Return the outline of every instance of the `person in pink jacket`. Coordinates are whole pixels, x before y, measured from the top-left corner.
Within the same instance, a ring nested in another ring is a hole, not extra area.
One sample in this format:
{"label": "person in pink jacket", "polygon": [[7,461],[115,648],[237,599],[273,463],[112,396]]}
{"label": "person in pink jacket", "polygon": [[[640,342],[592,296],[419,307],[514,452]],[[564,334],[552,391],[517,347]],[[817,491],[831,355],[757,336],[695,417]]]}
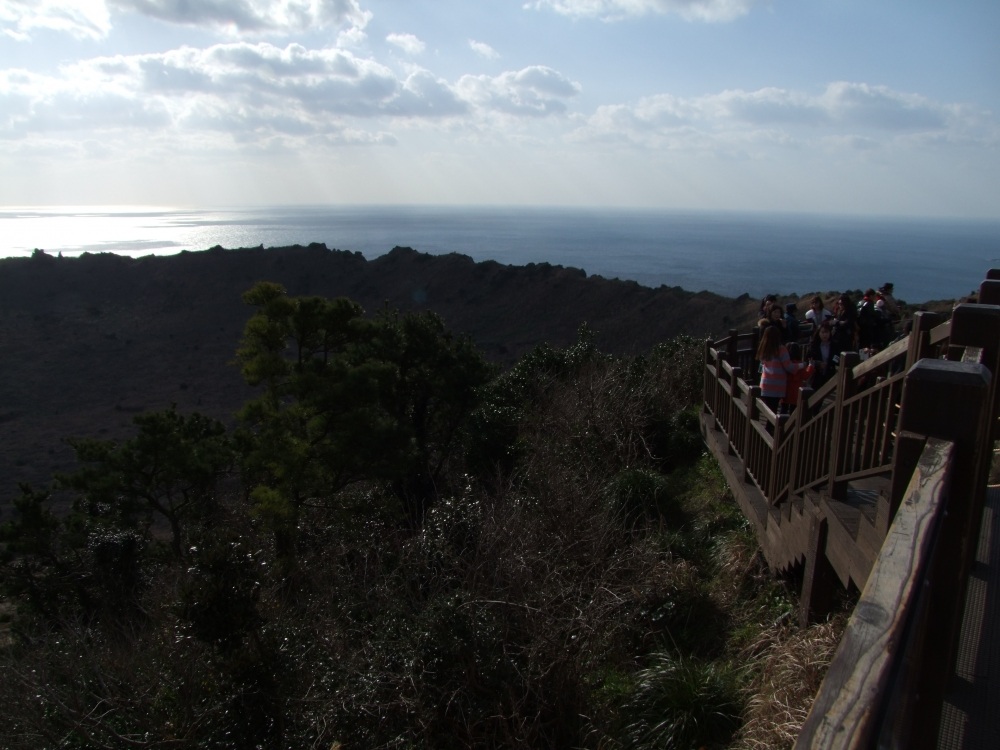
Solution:
{"label": "person in pink jacket", "polygon": [[782,342],[782,332],[775,326],[770,326],[763,330],[757,354],[761,369],[760,386],[762,399],[772,412],[778,413],[780,403],[786,394],[790,375],[806,368],[807,364],[803,362],[793,362],[786,347]]}

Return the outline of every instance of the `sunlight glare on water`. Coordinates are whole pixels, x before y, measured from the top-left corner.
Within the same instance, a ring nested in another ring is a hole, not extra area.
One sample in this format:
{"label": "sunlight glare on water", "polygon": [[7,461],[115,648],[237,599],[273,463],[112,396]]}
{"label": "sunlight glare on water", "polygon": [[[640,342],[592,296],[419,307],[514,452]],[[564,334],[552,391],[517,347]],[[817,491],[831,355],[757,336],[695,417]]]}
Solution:
{"label": "sunlight glare on water", "polygon": [[259,233],[244,230],[234,222],[217,221],[218,212],[189,211],[167,207],[120,206],[83,207],[62,206],[41,208],[0,208],[0,224],[3,246],[0,250],[0,257],[17,257],[30,256],[35,248],[71,256],[86,252],[97,253],[105,252],[133,256],[174,254],[184,250],[200,250],[224,243],[238,243],[247,246],[260,244]]}

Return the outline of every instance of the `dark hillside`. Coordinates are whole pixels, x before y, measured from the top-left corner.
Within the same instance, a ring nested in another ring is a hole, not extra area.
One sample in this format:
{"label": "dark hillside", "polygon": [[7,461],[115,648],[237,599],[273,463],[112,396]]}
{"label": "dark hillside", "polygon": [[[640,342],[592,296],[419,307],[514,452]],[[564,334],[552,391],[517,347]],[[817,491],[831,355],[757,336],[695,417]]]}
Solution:
{"label": "dark hillside", "polygon": [[442,315],[451,331],[469,334],[490,359],[508,365],[541,342],[563,347],[575,340],[578,327],[585,322],[595,331],[598,348],[617,354],[640,353],[677,334],[714,335],[750,322],[757,302],[665,287],[653,289],[629,282],[587,276],[582,270],[542,264],[514,267],[492,262],[476,263],[465,255],[430,256],[403,247],[370,261],[359,254],[315,246],[226,250],[138,258],[102,254],[70,259],[36,253],[35,257],[0,260],[0,346],[3,352],[0,391],[0,502],[6,505],[21,480],[43,485],[54,469],[66,468],[72,453],[61,441],[68,436],[115,436],[128,427],[134,414],[171,405],[227,420],[250,394],[232,360],[249,311],[240,295],[258,280],[281,282],[292,295],[348,296],[371,312],[385,305],[403,310],[428,309]]}

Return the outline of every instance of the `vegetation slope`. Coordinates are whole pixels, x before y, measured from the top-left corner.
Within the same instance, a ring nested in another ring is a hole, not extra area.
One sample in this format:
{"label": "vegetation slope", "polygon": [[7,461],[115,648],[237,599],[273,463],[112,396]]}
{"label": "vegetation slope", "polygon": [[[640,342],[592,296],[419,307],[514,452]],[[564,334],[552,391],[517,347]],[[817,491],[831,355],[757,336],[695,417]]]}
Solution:
{"label": "vegetation slope", "polygon": [[[691,337],[675,337],[642,354],[609,354],[585,326],[567,346],[537,345],[502,372],[469,337],[455,334],[433,312],[386,309],[371,317],[350,299],[291,295],[278,283],[257,283],[242,298],[253,309],[233,357],[250,393],[232,424],[176,406],[139,413],[125,437],[71,440],[77,464],[42,486],[22,485],[2,534],[4,554],[0,583],[13,611],[1,657],[5,748],[362,748],[703,748],[787,746],[803,716],[837,634],[836,622],[797,632],[789,593],[763,567],[749,531],[700,442],[697,426],[702,344]],[[52,494],[68,499],[68,512],[54,513]]]}

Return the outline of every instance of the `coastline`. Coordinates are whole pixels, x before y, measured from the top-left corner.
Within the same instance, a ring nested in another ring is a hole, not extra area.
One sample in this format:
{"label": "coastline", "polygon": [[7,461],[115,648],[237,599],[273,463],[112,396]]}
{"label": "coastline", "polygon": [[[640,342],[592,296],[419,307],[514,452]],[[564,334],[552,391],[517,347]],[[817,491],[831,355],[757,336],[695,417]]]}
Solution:
{"label": "coastline", "polygon": [[105,252],[132,257],[203,251],[214,246],[275,248],[317,242],[332,248],[361,252],[369,260],[385,255],[394,246],[406,246],[431,255],[464,254],[476,261],[490,260],[512,266],[546,263],[584,270],[589,275],[633,281],[653,289],[664,286],[736,297],[808,289],[861,289],[893,281],[900,297],[912,304],[967,295],[983,269],[1000,264],[1000,223],[985,220],[923,219],[717,212],[521,207],[317,206],[209,210],[113,207],[0,210],[0,227],[7,247],[0,247],[0,256],[28,257],[36,246],[53,255],[73,256]]}

